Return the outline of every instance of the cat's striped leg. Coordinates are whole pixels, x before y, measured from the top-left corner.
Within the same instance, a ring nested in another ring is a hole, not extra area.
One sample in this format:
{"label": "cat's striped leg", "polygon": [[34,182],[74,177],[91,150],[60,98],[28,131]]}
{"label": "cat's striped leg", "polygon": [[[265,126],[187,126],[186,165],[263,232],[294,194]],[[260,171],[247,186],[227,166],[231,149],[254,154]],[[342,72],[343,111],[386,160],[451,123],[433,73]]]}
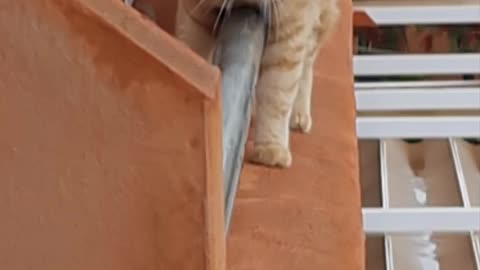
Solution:
{"label": "cat's striped leg", "polygon": [[267,47],[262,61],[261,74],[257,85],[254,145],[254,152],[252,157],[252,161],[265,165],[271,166],[288,167],[291,165],[292,159],[289,147],[289,120],[302,75],[303,67],[303,44],[299,41],[297,48],[284,48],[284,46],[289,46],[293,43],[291,41],[284,45],[280,44]]}
{"label": "cat's striped leg", "polygon": [[302,77],[297,95],[290,120],[290,127],[295,130],[305,133],[310,132],[312,125],[311,108],[312,92],[313,84],[314,64],[320,47],[322,47],[329,35],[336,21],[338,15],[338,11],[336,6],[335,1],[330,1],[328,5],[323,6],[318,15],[315,16],[319,18],[312,26],[311,34],[308,37]]}
{"label": "cat's striped leg", "polygon": [[302,77],[300,81],[299,88],[295,101],[290,118],[290,128],[301,132],[306,133],[310,132],[312,126],[311,107],[311,99],[313,83],[313,71],[314,57],[310,57],[305,60],[303,68],[303,72]]}

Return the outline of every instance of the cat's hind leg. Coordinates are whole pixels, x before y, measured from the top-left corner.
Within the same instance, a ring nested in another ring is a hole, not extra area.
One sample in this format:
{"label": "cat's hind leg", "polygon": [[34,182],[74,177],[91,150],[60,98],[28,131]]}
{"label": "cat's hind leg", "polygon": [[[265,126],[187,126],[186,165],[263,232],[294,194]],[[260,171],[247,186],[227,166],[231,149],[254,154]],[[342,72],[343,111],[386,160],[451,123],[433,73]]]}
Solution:
{"label": "cat's hind leg", "polygon": [[314,57],[308,57],[304,62],[302,76],[299,85],[298,93],[297,93],[290,118],[290,128],[301,132],[306,133],[310,132],[312,126],[311,107],[311,99],[313,83],[313,73]]}
{"label": "cat's hind leg", "polygon": [[284,48],[280,45],[273,45],[266,48],[261,67],[262,72],[257,85],[256,98],[256,106],[254,138],[254,149],[252,159],[253,162],[269,166],[288,167],[292,164],[292,159],[289,147],[289,120],[301,78],[303,67],[303,48],[299,47],[286,53]]}
{"label": "cat's hind leg", "polygon": [[317,16],[318,20],[315,20],[312,25],[311,32],[306,41],[306,46],[303,70],[298,93],[294,104],[290,120],[290,128],[304,133],[309,133],[312,127],[311,105],[312,101],[312,93],[315,61],[319,50],[324,44],[335,24],[338,16],[338,11],[335,0],[331,0],[329,1],[325,1],[321,7]]}

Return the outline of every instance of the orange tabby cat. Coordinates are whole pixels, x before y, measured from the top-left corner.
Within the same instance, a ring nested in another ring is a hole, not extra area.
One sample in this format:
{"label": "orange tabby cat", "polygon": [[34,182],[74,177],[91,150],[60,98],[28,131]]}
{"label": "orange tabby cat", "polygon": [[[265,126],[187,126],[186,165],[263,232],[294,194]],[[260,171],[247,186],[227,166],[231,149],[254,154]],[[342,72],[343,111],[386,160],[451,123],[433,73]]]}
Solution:
{"label": "orange tabby cat", "polygon": [[338,14],[337,5],[337,0],[180,0],[177,16],[176,29],[176,36],[204,58],[210,61],[214,43],[213,28],[217,25],[218,11],[242,5],[253,5],[261,9],[269,9],[271,27],[261,65],[261,71],[256,90],[254,146],[253,162],[270,166],[289,167],[292,161],[289,145],[289,128],[305,133],[309,132],[312,126],[311,111],[312,70],[317,51],[332,28]]}

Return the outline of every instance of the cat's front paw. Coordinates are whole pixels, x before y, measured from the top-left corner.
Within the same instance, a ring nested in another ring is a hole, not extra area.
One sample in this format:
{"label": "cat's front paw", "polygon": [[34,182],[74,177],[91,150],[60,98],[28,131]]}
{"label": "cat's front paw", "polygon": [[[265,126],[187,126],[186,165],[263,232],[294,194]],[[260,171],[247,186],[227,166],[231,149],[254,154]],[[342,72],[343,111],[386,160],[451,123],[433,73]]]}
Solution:
{"label": "cat's front paw", "polygon": [[250,160],[255,163],[264,165],[268,166],[277,167],[287,168],[291,166],[292,160],[291,154],[288,148],[276,143],[263,143],[259,144],[255,144],[253,154]]}
{"label": "cat's front paw", "polygon": [[310,115],[310,114],[302,112],[298,112],[294,110],[290,118],[290,128],[293,130],[299,131],[303,133],[309,133],[311,129],[312,125],[312,119]]}

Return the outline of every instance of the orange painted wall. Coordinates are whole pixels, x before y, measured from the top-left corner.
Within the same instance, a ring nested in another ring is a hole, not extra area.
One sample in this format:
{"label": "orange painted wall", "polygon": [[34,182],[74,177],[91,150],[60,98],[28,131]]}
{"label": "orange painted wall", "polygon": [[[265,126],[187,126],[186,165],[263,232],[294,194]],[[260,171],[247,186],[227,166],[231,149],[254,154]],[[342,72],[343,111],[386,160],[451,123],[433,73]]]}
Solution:
{"label": "orange painted wall", "polygon": [[15,0],[0,3],[0,131],[0,269],[11,270],[37,269],[54,270],[158,269],[173,270],[224,270],[223,197],[221,179],[221,124],[218,90],[219,72],[200,61],[181,45],[118,1],[108,0],[53,0],[47,1]]}
{"label": "orange painted wall", "polygon": [[[0,269],[17,270],[31,269],[60,270],[150,269],[161,270],[225,270],[225,244],[223,228],[223,200],[221,174],[221,139],[219,89],[219,73],[139,14],[115,0],[16,0],[0,3],[0,152]],[[318,59],[314,100],[315,127],[311,135],[292,135],[292,146],[296,162],[289,171],[276,170],[250,165],[245,166],[229,237],[229,269],[266,269],[274,265],[279,269],[315,269],[362,270],[364,256],[358,181],[353,84],[351,65],[351,2],[342,0],[342,17],[339,28]],[[169,32],[173,30],[174,8],[176,1],[156,1],[157,23]]]}

